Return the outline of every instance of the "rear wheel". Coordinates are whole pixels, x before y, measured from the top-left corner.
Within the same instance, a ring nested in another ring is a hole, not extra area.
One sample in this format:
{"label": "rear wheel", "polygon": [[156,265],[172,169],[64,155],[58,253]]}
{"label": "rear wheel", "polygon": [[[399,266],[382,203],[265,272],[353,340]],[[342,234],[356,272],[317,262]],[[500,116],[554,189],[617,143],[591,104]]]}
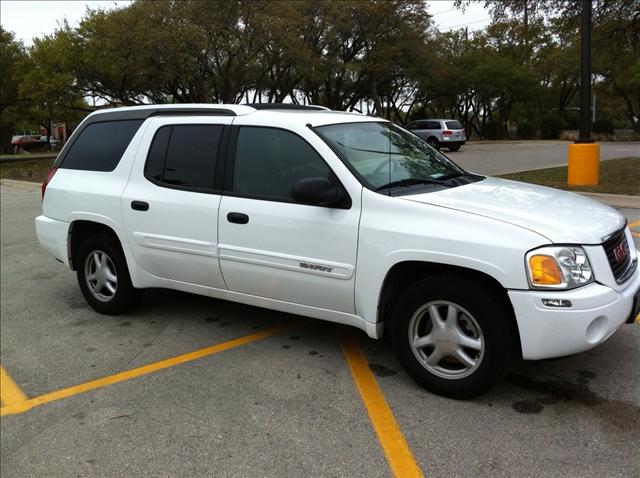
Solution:
{"label": "rear wheel", "polygon": [[132,308],[136,303],[141,291],[133,287],[123,252],[119,244],[109,234],[98,234],[88,238],[79,248],[78,255],[77,279],[81,290],[85,299],[93,309],[100,313],[110,315],[118,315]]}
{"label": "rear wheel", "polygon": [[427,139],[427,144],[428,144],[435,149],[439,149],[439,143],[436,137],[431,137]]}
{"label": "rear wheel", "polygon": [[418,383],[431,392],[453,398],[467,398],[479,395],[490,389],[506,375],[511,357],[511,352],[508,322],[509,318],[505,306],[490,290],[461,276],[448,275],[426,278],[414,284],[401,296],[394,313],[392,325],[392,339],[395,351],[401,363],[409,375]]}
{"label": "rear wheel", "polygon": [[461,145],[451,145],[447,148],[452,152],[455,152],[459,150],[461,147]]}

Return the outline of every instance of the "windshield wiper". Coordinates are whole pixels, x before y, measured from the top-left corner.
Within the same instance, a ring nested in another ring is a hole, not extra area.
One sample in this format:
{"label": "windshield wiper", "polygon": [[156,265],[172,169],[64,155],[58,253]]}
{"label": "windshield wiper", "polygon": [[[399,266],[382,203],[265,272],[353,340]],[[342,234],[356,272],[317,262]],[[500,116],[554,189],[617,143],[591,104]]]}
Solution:
{"label": "windshield wiper", "polygon": [[446,175],[438,177],[438,180],[443,181],[444,181],[467,175],[467,173],[463,173],[455,172],[457,173],[453,173]]}
{"label": "windshield wiper", "polygon": [[430,179],[422,178],[404,178],[406,179],[396,180],[376,188],[375,191],[379,191],[384,189],[388,189],[396,187],[407,187],[412,185],[425,184],[436,184],[440,185],[443,183],[439,180]]}

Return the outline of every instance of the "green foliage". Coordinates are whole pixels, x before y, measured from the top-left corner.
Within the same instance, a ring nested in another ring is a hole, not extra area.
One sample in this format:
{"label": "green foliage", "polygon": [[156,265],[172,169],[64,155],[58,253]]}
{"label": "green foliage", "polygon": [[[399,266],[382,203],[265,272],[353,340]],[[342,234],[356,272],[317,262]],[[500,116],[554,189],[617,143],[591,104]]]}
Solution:
{"label": "green foliage", "polygon": [[614,125],[612,121],[605,119],[597,119],[592,125],[592,129],[593,133],[613,135],[614,133]]}
{"label": "green foliage", "polygon": [[497,121],[491,121],[487,122],[482,130],[482,137],[489,140],[499,140],[504,139],[507,135],[505,130],[504,125]]}
{"label": "green foliage", "polygon": [[579,111],[575,110],[565,110],[562,115],[562,118],[565,124],[565,128],[569,130],[576,130],[580,129],[580,115]]}
{"label": "green foliage", "polygon": [[543,139],[558,139],[561,131],[565,126],[564,122],[561,116],[556,114],[548,114],[543,116],[540,122],[540,137]]}
{"label": "green foliage", "polygon": [[517,132],[518,138],[523,139],[532,139],[536,137],[536,126],[534,122],[528,121],[522,121],[517,124]]}
{"label": "green foliage", "polygon": [[[194,0],[136,0],[119,9],[105,10],[90,7],[77,27],[62,24],[54,34],[35,39],[28,50],[9,33],[2,30],[0,103],[4,143],[9,131],[19,125],[48,126],[52,120],[78,121],[89,108],[84,98],[112,106],[180,102],[303,102],[323,105],[338,110],[357,109],[404,123],[413,119],[437,116],[460,119],[471,135],[502,139],[517,118],[528,118],[534,125],[544,123],[544,136],[555,137],[563,126],[577,129],[580,39],[578,33],[580,3],[567,0],[507,0],[487,3],[493,22],[483,31],[467,34],[464,30],[436,31],[423,0],[359,0],[329,1],[245,0],[210,2]],[[601,115],[640,128],[640,30],[634,0],[594,0],[593,53],[594,86]],[[532,137],[535,133],[528,121],[518,124],[519,136]],[[469,0],[457,0],[459,6],[469,5]]]}

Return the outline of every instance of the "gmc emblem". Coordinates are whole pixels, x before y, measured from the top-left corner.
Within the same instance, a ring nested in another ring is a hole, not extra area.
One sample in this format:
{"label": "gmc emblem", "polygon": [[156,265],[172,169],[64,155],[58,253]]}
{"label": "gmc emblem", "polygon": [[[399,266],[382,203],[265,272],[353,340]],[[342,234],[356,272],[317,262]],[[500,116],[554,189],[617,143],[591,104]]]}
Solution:
{"label": "gmc emblem", "polygon": [[629,253],[629,249],[627,244],[625,240],[619,244],[619,245],[615,247],[614,251],[614,255],[617,262],[620,262],[624,260],[628,254]]}

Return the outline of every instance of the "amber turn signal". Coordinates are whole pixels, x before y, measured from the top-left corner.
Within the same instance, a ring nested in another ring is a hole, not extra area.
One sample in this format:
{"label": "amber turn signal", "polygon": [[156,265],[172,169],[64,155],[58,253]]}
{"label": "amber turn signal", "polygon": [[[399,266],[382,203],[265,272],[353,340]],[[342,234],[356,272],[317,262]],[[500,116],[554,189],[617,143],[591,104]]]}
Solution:
{"label": "amber turn signal", "polygon": [[554,257],[546,255],[534,255],[529,258],[529,263],[531,274],[532,285],[562,285],[562,273]]}

